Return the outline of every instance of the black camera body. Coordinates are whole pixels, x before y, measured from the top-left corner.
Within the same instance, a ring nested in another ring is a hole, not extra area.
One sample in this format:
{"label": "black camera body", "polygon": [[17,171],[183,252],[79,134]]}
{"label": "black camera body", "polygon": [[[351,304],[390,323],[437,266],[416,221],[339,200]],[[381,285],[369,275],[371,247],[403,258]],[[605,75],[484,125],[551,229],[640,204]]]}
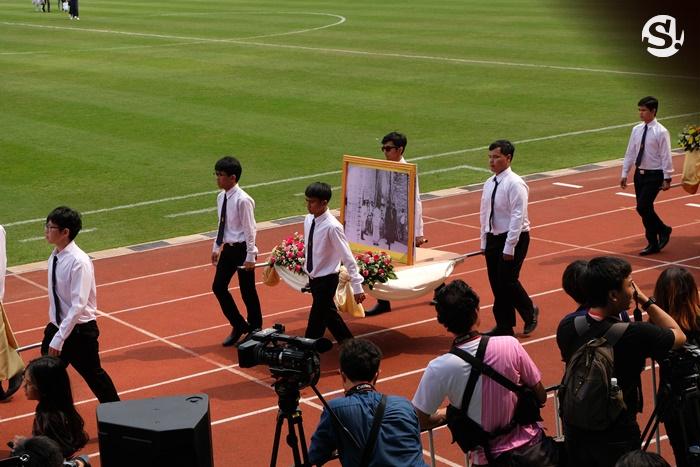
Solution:
{"label": "black camera body", "polygon": [[332,346],[331,341],[325,338],[313,339],[291,336],[284,334],[285,329],[282,324],[275,324],[274,326],[251,334],[250,338],[238,346],[238,360],[241,368],[248,368],[262,364],[269,366],[272,375],[294,385],[299,389],[316,384],[320,376],[320,354],[329,350]]}
{"label": "black camera body", "polygon": [[686,344],[678,349],[670,351],[665,358],[659,361],[661,378],[670,385],[671,390],[674,395],[681,396],[688,396],[697,394],[700,390],[700,347],[690,344]]}

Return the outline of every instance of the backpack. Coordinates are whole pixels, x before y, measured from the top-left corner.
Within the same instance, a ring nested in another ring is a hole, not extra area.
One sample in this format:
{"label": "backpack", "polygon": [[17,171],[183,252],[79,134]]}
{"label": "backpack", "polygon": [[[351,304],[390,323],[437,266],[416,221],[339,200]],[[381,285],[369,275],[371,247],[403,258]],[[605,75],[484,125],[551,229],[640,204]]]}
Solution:
{"label": "backpack", "polygon": [[[611,380],[614,376],[614,346],[628,327],[630,323],[615,323],[610,326],[603,336],[589,340],[574,353],[567,364],[558,395],[560,407],[559,414],[565,424],[579,429],[591,431],[602,431],[608,428],[626,408],[622,393],[619,387],[611,387]],[[574,320],[577,335],[582,336],[590,330],[590,325],[585,316],[577,316]]]}
{"label": "backpack", "polygon": [[[483,361],[489,336],[482,335],[475,357],[455,346],[449,351],[471,365],[470,374],[463,394],[461,410],[451,405],[447,406],[447,425],[453,437],[453,443],[457,443],[465,454],[481,445],[490,465],[495,465],[489,446],[490,440],[496,437],[510,432],[518,425],[528,425],[542,420],[540,413],[540,406],[533,391],[528,387],[515,384]],[[468,416],[468,409],[479,374],[483,374],[518,395],[518,400],[514,412],[513,419],[508,425],[499,428],[492,432],[485,431],[482,426]]]}

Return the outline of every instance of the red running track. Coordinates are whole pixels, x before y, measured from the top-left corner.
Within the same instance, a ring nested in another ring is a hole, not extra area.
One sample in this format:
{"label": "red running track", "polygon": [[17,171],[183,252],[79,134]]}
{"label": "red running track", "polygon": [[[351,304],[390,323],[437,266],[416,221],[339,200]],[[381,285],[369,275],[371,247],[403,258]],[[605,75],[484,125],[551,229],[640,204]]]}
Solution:
{"label": "red running track", "polygon": [[[196,241],[95,261],[100,317],[102,360],[124,400],[202,392],[210,396],[214,455],[216,466],[256,466],[269,464],[277,404],[267,368],[239,369],[235,351],[219,346],[229,328],[210,289],[214,269],[209,263],[211,241]],[[645,246],[641,222],[634,209],[634,197],[618,195],[619,166],[586,170],[571,170],[562,175],[530,178],[531,247],[520,278],[542,311],[538,329],[529,337],[518,336],[541,370],[545,386],[558,384],[563,368],[553,336],[560,318],[576,307],[560,288],[561,272],[574,259],[605,255],[623,256],[633,264],[635,282],[650,295],[659,272],[671,263],[689,268],[700,281],[700,206],[700,199],[675,188],[661,193],[655,206],[664,220],[675,228],[669,245],[658,255],[641,257],[636,253]],[[378,389],[411,398],[427,363],[450,347],[451,337],[435,319],[434,309],[428,305],[429,296],[416,300],[394,303],[392,312],[367,319],[346,319],[355,336],[366,336],[379,344],[384,353]],[[479,189],[461,190],[423,202],[427,234],[431,247],[465,254],[479,249]],[[46,269],[8,276],[5,308],[21,345],[39,342],[47,318]],[[265,326],[278,322],[285,324],[288,334],[298,335],[304,332],[311,297],[279,284],[273,289],[259,283]],[[9,402],[0,405],[0,447],[15,434],[30,434],[34,407],[21,391]],[[482,329],[488,329],[495,324],[490,310],[493,298],[488,285],[483,258],[474,256],[457,267],[451,277],[464,279],[480,293],[482,305]],[[95,410],[98,403],[81,378],[71,369],[75,400],[92,439],[82,452],[92,454],[92,465],[99,466]],[[323,355],[319,391],[334,398],[342,386],[337,371],[337,348]],[[458,465],[464,457],[450,442],[449,433],[443,429],[435,433],[439,464]],[[303,228],[299,223],[259,231],[259,251],[268,252],[284,237]],[[310,389],[302,391],[302,408],[307,439],[312,434],[322,408]],[[643,427],[651,408],[649,371],[645,372],[646,411],[639,419]],[[545,409],[545,423],[550,433],[554,432],[552,400]],[[292,465],[290,450],[282,444],[279,465]],[[22,354],[26,362],[39,355],[36,349]],[[663,454],[672,461],[670,446],[663,442]],[[674,157],[677,173],[683,160]],[[6,448],[0,448],[0,458],[9,454]]]}

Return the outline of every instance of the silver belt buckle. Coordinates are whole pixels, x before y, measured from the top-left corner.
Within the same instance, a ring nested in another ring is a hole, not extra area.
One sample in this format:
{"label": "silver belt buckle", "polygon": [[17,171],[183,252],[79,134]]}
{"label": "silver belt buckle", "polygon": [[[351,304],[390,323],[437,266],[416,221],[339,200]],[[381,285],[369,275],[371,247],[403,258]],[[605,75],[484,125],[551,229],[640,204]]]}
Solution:
{"label": "silver belt buckle", "polygon": [[643,169],[639,169],[639,171],[640,175],[644,175],[645,174],[645,170]]}

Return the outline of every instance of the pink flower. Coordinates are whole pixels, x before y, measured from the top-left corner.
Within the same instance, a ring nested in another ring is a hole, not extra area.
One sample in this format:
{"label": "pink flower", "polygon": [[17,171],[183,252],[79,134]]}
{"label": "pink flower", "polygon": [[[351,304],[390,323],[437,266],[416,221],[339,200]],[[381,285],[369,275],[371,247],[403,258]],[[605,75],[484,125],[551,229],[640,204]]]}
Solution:
{"label": "pink flower", "polygon": [[381,276],[382,275],[385,273],[384,269],[379,269],[378,272]]}
{"label": "pink flower", "polygon": [[363,270],[362,273],[363,276],[366,277],[370,274],[369,273],[367,270]]}
{"label": "pink flower", "polygon": [[304,253],[302,251],[298,251],[297,253],[297,257],[299,258],[304,257]]}
{"label": "pink flower", "polygon": [[301,265],[297,264],[295,267],[296,272],[300,272],[302,268]]}

